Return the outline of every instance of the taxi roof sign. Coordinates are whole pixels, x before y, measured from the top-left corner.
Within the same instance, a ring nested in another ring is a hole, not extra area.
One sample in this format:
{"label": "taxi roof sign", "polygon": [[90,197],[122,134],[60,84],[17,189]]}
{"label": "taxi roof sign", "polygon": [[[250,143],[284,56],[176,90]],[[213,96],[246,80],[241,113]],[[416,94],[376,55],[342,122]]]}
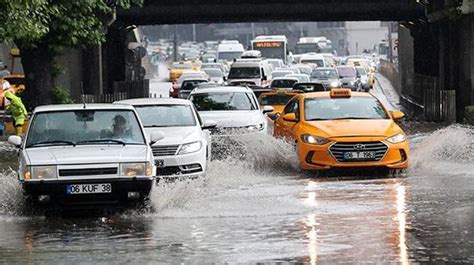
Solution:
{"label": "taxi roof sign", "polygon": [[348,98],[346,97],[351,97],[351,89],[335,88],[334,88],[330,90],[330,97],[334,98],[339,97]]}

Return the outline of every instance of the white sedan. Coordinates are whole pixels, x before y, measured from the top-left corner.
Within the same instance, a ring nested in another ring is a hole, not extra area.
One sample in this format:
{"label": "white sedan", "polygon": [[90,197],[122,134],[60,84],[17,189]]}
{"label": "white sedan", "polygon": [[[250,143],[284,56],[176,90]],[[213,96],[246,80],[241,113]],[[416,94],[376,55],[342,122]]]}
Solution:
{"label": "white sedan", "polygon": [[152,149],[157,169],[157,177],[161,178],[178,177],[189,177],[202,175],[206,173],[207,165],[207,161],[210,156],[210,136],[207,130],[216,126],[215,122],[209,120],[202,122],[198,114],[190,101],[182,99],[148,98],[141,99],[133,99],[116,102],[118,104],[128,104],[134,106],[144,127],[147,134],[158,133],[164,134],[164,139],[152,145]]}

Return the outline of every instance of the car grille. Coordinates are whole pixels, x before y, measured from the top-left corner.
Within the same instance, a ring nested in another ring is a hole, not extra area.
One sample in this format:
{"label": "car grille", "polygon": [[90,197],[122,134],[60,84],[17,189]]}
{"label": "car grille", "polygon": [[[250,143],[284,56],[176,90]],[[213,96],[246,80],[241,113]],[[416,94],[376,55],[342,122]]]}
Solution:
{"label": "car grille", "polygon": [[59,176],[63,177],[72,176],[81,176],[102,175],[115,175],[119,172],[117,167],[111,167],[109,168],[97,168],[77,169],[60,169],[59,172]]}
{"label": "car grille", "polygon": [[175,155],[178,149],[179,149],[179,145],[168,145],[164,146],[152,146],[153,155],[156,157],[157,156],[168,156]]}
{"label": "car grille", "polygon": [[188,164],[190,165],[176,166],[172,166],[161,168],[157,168],[157,176],[164,176],[175,175],[190,174],[202,172],[202,166],[199,164]]}
{"label": "car grille", "polygon": [[[344,162],[365,161],[380,161],[385,155],[388,149],[387,145],[381,142],[337,142],[329,148],[330,152],[333,156],[338,162]],[[376,152],[375,158],[357,159],[344,159],[344,152],[363,152],[365,151],[372,151]]]}

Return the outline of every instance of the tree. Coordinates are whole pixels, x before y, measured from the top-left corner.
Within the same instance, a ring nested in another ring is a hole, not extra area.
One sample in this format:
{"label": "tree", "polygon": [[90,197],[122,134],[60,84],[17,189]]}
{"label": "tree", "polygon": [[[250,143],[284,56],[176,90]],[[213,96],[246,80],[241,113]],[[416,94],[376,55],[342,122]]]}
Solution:
{"label": "tree", "polygon": [[54,58],[65,48],[71,47],[76,48],[83,48],[87,46],[101,43],[105,41],[105,19],[113,14],[117,8],[127,9],[134,5],[141,5],[144,0],[14,0],[0,0],[0,37],[3,41],[14,42],[20,50],[23,66],[27,81],[27,91],[25,101],[32,107],[39,105],[51,103],[51,92],[54,87]]}

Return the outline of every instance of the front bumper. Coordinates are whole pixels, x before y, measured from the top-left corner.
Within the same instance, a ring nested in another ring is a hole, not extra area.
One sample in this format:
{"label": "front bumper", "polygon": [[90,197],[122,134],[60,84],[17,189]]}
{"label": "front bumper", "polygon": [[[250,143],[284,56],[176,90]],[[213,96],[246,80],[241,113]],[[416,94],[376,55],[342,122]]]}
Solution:
{"label": "front bumper", "polygon": [[[335,143],[334,141],[321,146],[304,143],[300,141],[298,144],[298,148],[300,163],[300,167],[304,170],[327,170],[333,168],[378,168],[382,167],[392,169],[404,169],[408,167],[408,156],[409,150],[407,141],[396,144],[392,144],[379,139],[372,139],[371,141],[379,141],[384,143],[388,148],[386,152],[380,160],[376,161],[349,161],[351,162],[338,161],[330,151],[330,147]],[[370,142],[366,140],[348,139],[350,140],[338,139],[337,142],[363,142]]]}
{"label": "front bumper", "polygon": [[[207,160],[207,150],[204,145],[199,151],[194,153],[181,155],[165,156],[155,156],[155,165],[157,165],[157,177],[161,178],[170,177],[174,177],[178,176],[183,177],[200,175],[205,173],[206,166]],[[158,161],[162,161],[164,165],[163,167],[158,167],[159,164]]]}
{"label": "front bumper", "polygon": [[[49,195],[49,203],[67,208],[100,208],[110,206],[124,205],[129,203],[128,192],[140,192],[139,200],[142,200],[148,196],[151,191],[154,181],[154,177],[134,177],[126,178],[121,178],[82,179],[72,180],[36,181],[26,181],[22,182],[23,189],[26,195],[31,197],[36,203],[39,195]],[[112,187],[112,193],[82,194],[67,194],[67,185],[74,184],[98,184],[101,183],[110,183]]]}

